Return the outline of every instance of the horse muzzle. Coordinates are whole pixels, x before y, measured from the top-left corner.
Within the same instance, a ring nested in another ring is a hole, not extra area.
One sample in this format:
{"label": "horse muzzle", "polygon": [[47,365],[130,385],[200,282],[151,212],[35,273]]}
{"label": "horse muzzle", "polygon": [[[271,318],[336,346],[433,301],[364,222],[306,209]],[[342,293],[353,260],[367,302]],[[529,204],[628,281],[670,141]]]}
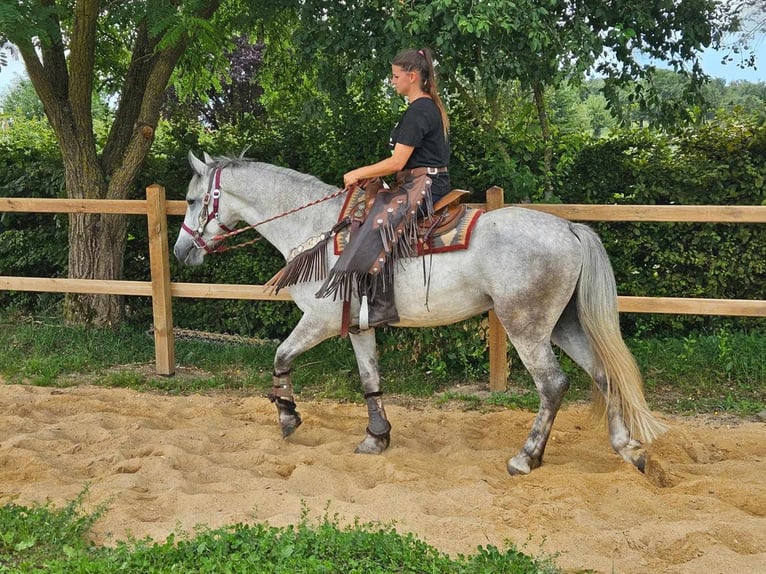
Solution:
{"label": "horse muzzle", "polygon": [[196,266],[202,263],[207,250],[200,247],[194,237],[191,233],[185,233],[184,229],[179,235],[174,247],[173,252],[176,258],[182,265],[189,266]]}

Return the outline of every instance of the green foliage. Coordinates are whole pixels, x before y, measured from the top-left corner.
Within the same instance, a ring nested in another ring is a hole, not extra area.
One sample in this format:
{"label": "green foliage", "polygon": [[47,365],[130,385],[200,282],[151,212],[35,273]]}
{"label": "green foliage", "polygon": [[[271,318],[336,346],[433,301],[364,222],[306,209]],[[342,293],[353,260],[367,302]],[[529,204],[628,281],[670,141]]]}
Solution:
{"label": "green foliage", "polygon": [[[54,198],[63,196],[63,171],[60,158],[50,129],[40,120],[14,116],[7,130],[0,132],[0,171],[4,176],[0,182],[0,197],[25,197]],[[0,274],[14,276],[32,276],[53,277],[64,276],[67,257],[67,214],[35,214],[4,212],[0,214]],[[0,302],[5,306],[18,306],[25,308],[38,305],[46,307],[61,299],[56,295],[1,291]]]}
{"label": "green foliage", "polygon": [[0,107],[5,115],[15,118],[37,119],[43,120],[45,115],[42,103],[35,92],[34,88],[29,80],[19,80],[9,87],[3,95],[0,95]]}
{"label": "green foliage", "polygon": [[199,526],[193,536],[183,533],[168,536],[163,543],[149,539],[121,541],[114,547],[92,546],[87,540],[88,531],[104,512],[103,508],[91,514],[82,513],[82,495],[61,510],[48,505],[30,508],[7,503],[0,510],[0,573],[40,571],[71,574],[88,573],[138,572],[145,574],[180,572],[216,573],[255,572],[319,574],[343,571],[352,574],[384,573],[395,572],[404,574],[430,572],[469,574],[491,572],[499,574],[554,574],[559,571],[551,558],[535,558],[510,547],[504,550],[492,546],[478,547],[475,554],[453,559],[410,534],[400,534],[391,526],[358,522],[346,527],[327,517],[313,524],[304,516],[298,524],[279,528],[261,524],[237,524],[215,530]]}
{"label": "green foliage", "polygon": [[[535,86],[558,86],[564,78],[576,82],[591,68],[608,79],[605,96],[617,99],[618,86],[651,75],[655,65],[646,61],[646,55],[686,74],[690,79],[686,102],[693,100],[703,76],[698,57],[707,46],[719,44],[724,34],[734,27],[735,14],[728,14],[725,7],[713,0],[687,0],[658,9],[654,4],[620,0],[606,4],[600,0],[589,0],[575,3],[558,0],[506,0],[490,2],[474,2],[470,0],[427,0],[412,2],[361,0],[350,4],[310,0],[300,4],[301,27],[294,42],[306,63],[319,61],[322,77],[333,81],[340,77],[352,78],[361,77],[374,82],[385,76],[387,63],[401,47],[428,46],[436,51],[441,76],[449,93],[460,93],[461,89],[478,84],[492,100],[495,90],[508,81],[519,81],[526,91]],[[660,99],[650,83],[635,85],[631,99],[643,105],[651,103],[672,117],[676,102]],[[336,81],[335,97],[345,97],[345,87]]]}
{"label": "green foliage", "polygon": [[0,573],[13,572],[31,572],[42,562],[53,560],[67,560],[71,557],[88,555],[91,548],[87,535],[92,527],[105,512],[105,507],[100,507],[91,512],[84,512],[83,503],[88,491],[86,488],[63,508],[56,509],[49,503],[42,506],[27,507],[9,503],[0,508]]}
{"label": "green foliage", "polygon": [[394,357],[399,364],[409,364],[411,368],[420,370],[432,376],[439,382],[457,377],[470,380],[487,377],[487,351],[488,322],[486,317],[476,317],[457,324],[449,328],[426,328],[414,330],[386,329],[379,338],[382,354]]}
{"label": "green foliage", "polygon": [[[601,203],[677,205],[766,205],[766,125],[753,120],[722,117],[695,129],[689,128],[667,135],[647,130],[633,130],[617,133],[582,148],[559,182],[557,194],[564,203]],[[740,299],[761,299],[766,278],[766,234],[761,224],[628,223],[599,223],[595,225],[610,255],[617,279],[620,294],[627,295]],[[719,325],[721,319],[701,316],[650,315],[625,317],[624,322],[630,332],[648,334],[687,332]]]}

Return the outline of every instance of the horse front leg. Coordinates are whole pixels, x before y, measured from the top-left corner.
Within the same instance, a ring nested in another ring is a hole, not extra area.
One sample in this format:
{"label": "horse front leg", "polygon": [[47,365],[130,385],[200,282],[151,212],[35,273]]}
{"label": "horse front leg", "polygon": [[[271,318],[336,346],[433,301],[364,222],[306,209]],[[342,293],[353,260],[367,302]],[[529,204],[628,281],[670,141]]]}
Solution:
{"label": "horse front leg", "polygon": [[294,361],[298,356],[336,333],[332,326],[320,321],[315,320],[306,313],[291,333],[278,347],[275,356],[272,383],[272,391],[269,395],[269,399],[277,406],[279,423],[283,438],[289,437],[300,425],[302,420],[296,406],[291,378],[291,368]]}
{"label": "horse front leg", "polygon": [[276,404],[278,413],[278,420],[283,438],[288,438],[303,422],[294,402],[293,388],[289,369],[283,372],[278,372],[275,367],[272,377],[272,391],[268,396],[271,402]]}
{"label": "horse front leg", "polygon": [[367,404],[368,414],[368,424],[365,437],[354,452],[365,454],[380,454],[387,449],[390,443],[390,435],[391,425],[387,419],[382,400],[382,392],[380,388],[380,382],[375,334],[373,329],[349,336],[355,353],[364,392],[364,397]]}

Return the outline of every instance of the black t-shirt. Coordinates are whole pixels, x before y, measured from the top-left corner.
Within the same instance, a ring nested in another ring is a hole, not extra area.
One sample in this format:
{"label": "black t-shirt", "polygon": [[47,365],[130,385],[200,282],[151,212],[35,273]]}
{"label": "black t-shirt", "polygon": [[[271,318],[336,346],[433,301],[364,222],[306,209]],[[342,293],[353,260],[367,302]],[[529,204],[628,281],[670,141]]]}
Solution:
{"label": "black t-shirt", "polygon": [[[414,147],[413,152],[405,166],[405,170],[417,167],[445,167],[449,165],[450,155],[450,148],[448,140],[444,132],[444,128],[440,112],[434,101],[427,97],[421,97],[412,102],[407,108],[392,132],[389,144],[391,151],[397,143]],[[431,190],[434,202],[450,190],[449,173],[443,173],[432,176],[432,186]]]}

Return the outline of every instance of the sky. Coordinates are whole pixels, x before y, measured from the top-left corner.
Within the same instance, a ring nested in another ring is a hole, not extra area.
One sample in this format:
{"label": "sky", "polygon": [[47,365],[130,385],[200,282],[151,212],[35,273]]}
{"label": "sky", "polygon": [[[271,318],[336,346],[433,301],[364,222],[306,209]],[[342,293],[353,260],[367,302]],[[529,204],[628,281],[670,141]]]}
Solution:
{"label": "sky", "polygon": [[[703,68],[707,74],[714,78],[724,79],[728,83],[741,80],[753,82],[766,82],[766,34],[763,34],[753,42],[757,60],[757,69],[750,68],[742,69],[732,62],[725,65],[721,64],[722,53],[711,50],[706,51],[703,55],[702,60]],[[14,84],[20,77],[26,77],[25,70],[22,62],[13,58],[9,58],[9,65],[4,67],[0,68],[0,99],[4,95],[8,88]]]}
{"label": "sky", "polygon": [[726,80],[728,83],[739,80],[744,80],[755,83],[760,82],[766,82],[766,34],[764,34],[754,40],[752,48],[756,55],[756,69],[751,68],[741,69],[736,64],[737,55],[734,55],[735,61],[722,66],[721,61],[723,53],[712,50],[708,50],[703,53],[702,62],[703,68],[706,73],[712,77]]}
{"label": "sky", "polygon": [[8,66],[0,67],[0,99],[5,93],[9,86],[13,85],[20,77],[26,77],[25,67],[21,61],[13,58],[8,58]]}

